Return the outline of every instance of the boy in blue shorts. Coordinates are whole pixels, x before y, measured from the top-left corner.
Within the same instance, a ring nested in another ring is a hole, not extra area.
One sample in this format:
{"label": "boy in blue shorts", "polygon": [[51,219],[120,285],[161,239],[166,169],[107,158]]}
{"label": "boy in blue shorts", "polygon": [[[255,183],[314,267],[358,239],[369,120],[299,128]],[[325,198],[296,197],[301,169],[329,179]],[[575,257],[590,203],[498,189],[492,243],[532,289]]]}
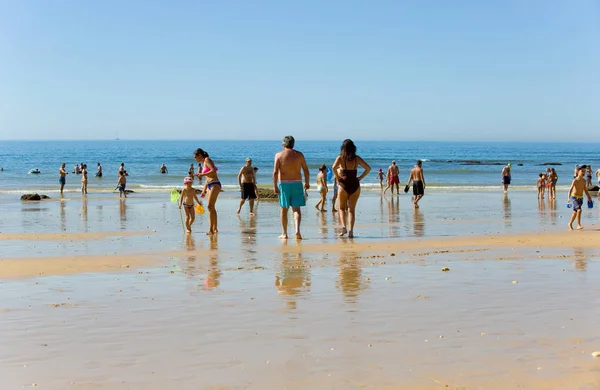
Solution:
{"label": "boy in blue shorts", "polygon": [[572,224],[577,217],[577,229],[580,230],[584,228],[581,225],[581,210],[583,203],[583,196],[585,192],[588,199],[588,203],[592,201],[586,185],[586,180],[584,177],[587,166],[585,165],[578,165],[576,168],[576,176],[572,183],[568,193],[568,204],[572,203],[573,213],[569,223],[569,229],[573,230]]}

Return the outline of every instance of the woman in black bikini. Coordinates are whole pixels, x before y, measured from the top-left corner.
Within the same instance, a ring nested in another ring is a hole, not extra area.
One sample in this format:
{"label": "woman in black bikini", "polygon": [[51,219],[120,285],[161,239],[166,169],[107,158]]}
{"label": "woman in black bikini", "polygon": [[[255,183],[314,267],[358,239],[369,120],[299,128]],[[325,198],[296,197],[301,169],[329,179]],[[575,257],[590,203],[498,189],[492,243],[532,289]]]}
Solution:
{"label": "woman in black bikini", "polygon": [[[347,139],[342,142],[340,155],[336,159],[332,169],[339,184],[339,213],[342,225],[342,230],[339,234],[340,237],[348,233],[348,238],[354,238],[353,231],[355,220],[355,208],[360,195],[360,182],[371,171],[371,167],[360,157],[356,155],[356,147],[352,140]],[[364,170],[360,176],[357,176],[357,169],[360,165]],[[350,229],[347,231],[346,210],[348,215],[348,222]]]}

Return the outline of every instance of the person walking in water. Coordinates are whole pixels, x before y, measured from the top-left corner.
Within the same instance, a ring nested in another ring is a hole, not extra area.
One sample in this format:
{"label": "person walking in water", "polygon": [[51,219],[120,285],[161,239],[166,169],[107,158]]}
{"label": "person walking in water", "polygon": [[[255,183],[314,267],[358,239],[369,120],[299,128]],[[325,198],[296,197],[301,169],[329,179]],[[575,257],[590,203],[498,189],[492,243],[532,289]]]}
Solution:
{"label": "person walking in water", "polygon": [[418,202],[421,200],[424,195],[425,185],[424,173],[422,167],[422,161],[418,160],[416,164],[412,169],[410,173],[409,178],[407,185],[411,186],[410,185],[412,181],[414,200],[413,198],[414,208],[419,208]]}
{"label": "person walking in water", "polygon": [[320,199],[315,206],[316,209],[322,212],[325,212],[326,198],[328,191],[327,181],[326,178],[327,168],[325,164],[322,164],[319,168],[319,173],[316,180],[317,184],[317,190],[320,196]]}
{"label": "person walking in water", "polygon": [[508,163],[502,170],[501,177],[502,175],[502,181],[504,189],[504,193],[507,193],[508,189],[509,184],[510,186],[511,180],[511,163]]}
{"label": "person walking in water", "polygon": [[82,194],[87,194],[88,177],[87,166],[86,164],[82,164],[81,175],[82,173],[81,182],[81,190]]}
{"label": "person walking in water", "polygon": [[59,169],[59,178],[60,190],[60,194],[63,195],[64,185],[65,187],[66,181],[66,176],[68,173],[65,168],[67,164],[63,163],[62,163],[60,168]]}
{"label": "person walking in water", "polygon": [[[202,172],[195,175],[200,179],[206,177],[204,188],[201,194],[201,198],[206,196],[207,202],[207,206],[209,213],[210,226],[207,235],[213,235],[218,233],[218,215],[216,209],[216,202],[222,186],[217,175],[218,169],[207,152],[200,148],[197,148],[194,153],[194,157],[197,162],[203,164]],[[193,164],[192,166],[192,174],[193,172]]]}
{"label": "person walking in water", "polygon": [[587,189],[585,176],[587,165],[576,166],[577,177],[573,181],[568,192],[568,206],[573,208],[573,213],[569,222],[569,229],[573,230],[572,224],[576,218],[577,220],[577,229],[580,230],[584,228],[581,225],[581,216],[583,201],[583,194],[587,195],[588,202],[593,202]]}
{"label": "person walking in water", "polygon": [[103,175],[102,171],[102,167],[100,163],[98,161],[97,166],[97,171],[95,175],[97,177],[101,178]]}
{"label": "person walking in water", "polygon": [[[282,228],[282,234],[278,237],[284,240],[288,238],[287,230],[288,220],[288,208],[292,208],[294,215],[296,239],[303,239],[300,231],[301,223],[301,207],[306,206],[305,190],[310,189],[310,173],[304,156],[301,152],[294,150],[295,140],[293,136],[285,136],[282,142],[283,150],[275,155],[274,161],[273,182],[274,193],[279,196],[280,208],[280,216]],[[304,176],[304,187],[302,184],[302,173]]]}
{"label": "person walking in water", "polygon": [[246,163],[241,169],[238,175],[238,183],[240,187],[241,195],[241,200],[237,211],[238,215],[241,211],[241,209],[247,199],[249,199],[250,215],[253,216],[254,214],[254,204],[257,197],[256,190],[256,183],[255,179],[254,170],[252,166],[252,159],[248,157],[245,161]]}
{"label": "person walking in water", "polygon": [[162,174],[168,174],[168,170],[165,164],[163,163],[162,163],[159,169],[159,172]]}
{"label": "person walking in water", "polygon": [[[336,159],[332,168],[335,176],[339,184],[339,213],[342,226],[342,231],[337,235],[344,236],[347,232],[349,239],[354,237],[355,212],[357,203],[360,196],[360,181],[369,174],[371,168],[361,157],[356,154],[356,147],[352,140],[347,139],[343,141],[340,150],[340,154]],[[364,170],[362,174],[358,177],[358,168],[360,165]]]}
{"label": "person walking in water", "polygon": [[383,193],[385,194],[387,190],[391,187],[391,192],[393,195],[394,191],[394,184],[396,187],[396,192],[398,196],[399,194],[399,169],[397,166],[395,161],[392,161],[392,163],[388,168],[387,174],[386,175],[388,184]]}

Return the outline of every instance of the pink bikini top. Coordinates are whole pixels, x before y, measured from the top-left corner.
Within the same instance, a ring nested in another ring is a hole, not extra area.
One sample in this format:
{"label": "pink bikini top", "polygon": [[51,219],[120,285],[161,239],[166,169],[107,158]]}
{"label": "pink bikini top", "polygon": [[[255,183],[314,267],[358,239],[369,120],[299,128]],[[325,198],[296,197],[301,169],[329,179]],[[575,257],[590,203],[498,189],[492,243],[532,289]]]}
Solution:
{"label": "pink bikini top", "polygon": [[[204,174],[210,171],[210,167],[209,169],[206,165],[204,165],[202,170],[202,174]],[[214,168],[215,172],[219,170],[218,169],[215,165]]]}

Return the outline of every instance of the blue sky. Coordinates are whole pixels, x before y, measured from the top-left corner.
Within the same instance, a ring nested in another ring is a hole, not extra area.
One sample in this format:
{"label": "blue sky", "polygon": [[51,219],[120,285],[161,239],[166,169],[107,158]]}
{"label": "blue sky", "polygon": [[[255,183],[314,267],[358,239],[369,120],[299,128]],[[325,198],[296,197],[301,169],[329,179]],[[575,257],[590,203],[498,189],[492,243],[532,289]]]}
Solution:
{"label": "blue sky", "polygon": [[33,0],[29,1],[0,1],[0,139],[127,139],[278,139],[289,133],[307,139],[492,140],[600,141],[600,2],[594,0],[384,1],[138,1]]}

